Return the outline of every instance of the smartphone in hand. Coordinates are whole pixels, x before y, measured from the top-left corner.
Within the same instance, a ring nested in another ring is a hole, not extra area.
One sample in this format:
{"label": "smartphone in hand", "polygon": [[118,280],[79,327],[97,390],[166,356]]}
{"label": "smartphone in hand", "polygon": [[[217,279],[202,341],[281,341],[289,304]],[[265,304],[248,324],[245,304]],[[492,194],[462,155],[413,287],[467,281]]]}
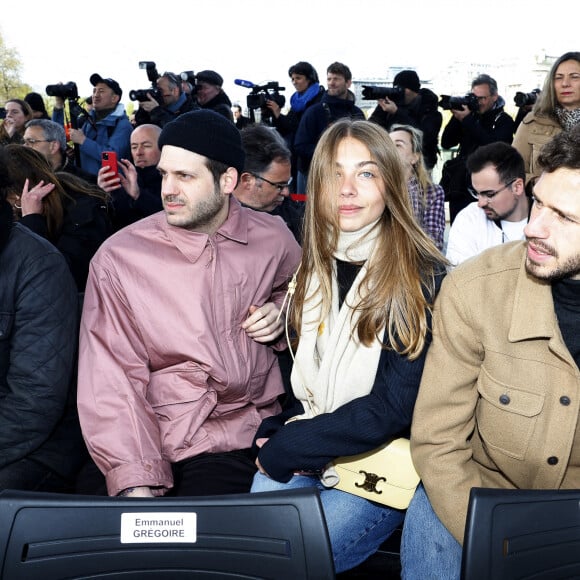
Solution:
{"label": "smartphone in hand", "polygon": [[101,158],[101,163],[102,167],[106,167],[110,170],[114,172],[116,178],[118,175],[118,162],[116,152],[112,151],[103,151]]}

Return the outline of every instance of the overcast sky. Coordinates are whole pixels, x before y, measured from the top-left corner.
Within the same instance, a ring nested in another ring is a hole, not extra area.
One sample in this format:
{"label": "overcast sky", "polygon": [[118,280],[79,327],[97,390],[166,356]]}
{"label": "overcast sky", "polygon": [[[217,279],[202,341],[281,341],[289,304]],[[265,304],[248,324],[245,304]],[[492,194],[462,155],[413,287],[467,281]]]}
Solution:
{"label": "overcast sky", "polygon": [[355,79],[385,76],[389,66],[416,68],[421,78],[427,80],[451,62],[465,58],[484,63],[506,56],[534,55],[544,51],[550,55],[559,55],[570,50],[580,50],[577,27],[579,9],[577,1],[561,0],[551,8],[540,9],[528,0],[488,0],[484,2],[439,0],[390,1],[386,0],[294,0],[285,3],[250,0],[174,0],[167,5],[161,1],[142,0],[138,2],[48,2],[44,0],[27,0],[25,14],[16,15],[13,3],[11,17],[2,17],[0,29],[7,46],[17,49],[22,63],[22,80],[43,94],[46,84],[75,81],[82,96],[88,96],[92,89],[88,79],[93,72],[116,79],[124,90],[123,101],[127,102],[129,89],[148,88],[146,73],[137,66],[140,60],[155,60],[160,72],[213,69],[225,78],[224,88],[233,100],[243,100],[249,91],[235,87],[233,80],[240,77],[258,84],[274,79],[286,88],[287,98],[293,91],[287,74],[288,66],[305,59],[315,65],[323,83],[326,66],[336,60],[349,65]]}

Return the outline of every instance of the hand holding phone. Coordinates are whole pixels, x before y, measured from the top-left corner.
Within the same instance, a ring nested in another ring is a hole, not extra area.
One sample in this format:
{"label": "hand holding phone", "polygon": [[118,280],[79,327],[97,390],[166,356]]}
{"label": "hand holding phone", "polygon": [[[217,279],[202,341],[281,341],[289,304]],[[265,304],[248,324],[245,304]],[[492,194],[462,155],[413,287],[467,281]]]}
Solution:
{"label": "hand holding phone", "polygon": [[107,167],[111,172],[112,170],[117,178],[118,174],[118,162],[116,152],[112,151],[104,151],[101,156],[102,160],[101,167]]}

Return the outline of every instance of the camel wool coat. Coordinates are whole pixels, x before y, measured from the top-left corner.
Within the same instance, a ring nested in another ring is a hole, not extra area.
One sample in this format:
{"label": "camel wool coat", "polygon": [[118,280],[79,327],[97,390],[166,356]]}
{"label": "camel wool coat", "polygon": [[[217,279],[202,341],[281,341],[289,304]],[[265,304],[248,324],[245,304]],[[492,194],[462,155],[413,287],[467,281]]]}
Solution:
{"label": "camel wool coat", "polygon": [[411,442],[413,459],[436,514],[453,535],[462,543],[470,490],[474,487],[544,489],[560,489],[565,478],[567,487],[580,487],[580,470],[567,466],[575,438],[580,404],[580,371],[562,339],[555,312],[550,283],[528,275],[525,269],[526,242],[514,242],[492,248],[456,268],[446,277],[435,305],[433,319],[433,341],[428,354],[413,417]]}

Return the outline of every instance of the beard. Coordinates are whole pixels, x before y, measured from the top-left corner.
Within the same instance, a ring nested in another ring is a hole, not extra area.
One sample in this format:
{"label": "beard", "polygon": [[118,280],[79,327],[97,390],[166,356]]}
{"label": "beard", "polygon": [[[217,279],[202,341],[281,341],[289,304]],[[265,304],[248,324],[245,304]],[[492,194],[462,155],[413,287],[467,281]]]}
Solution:
{"label": "beard", "polygon": [[[228,199],[215,187],[213,193],[205,199],[200,200],[195,203],[185,198],[178,195],[168,195],[163,199],[163,203],[168,223],[174,226],[180,227],[192,231],[205,231],[221,224],[215,224],[217,216],[221,213]],[[180,203],[184,204],[179,212],[166,209],[165,202]]]}
{"label": "beard", "polygon": [[560,261],[558,252],[552,247],[539,240],[532,238],[526,240],[533,243],[535,247],[552,257],[551,264],[538,263],[534,261],[527,255],[525,265],[527,273],[542,280],[551,281],[561,280],[561,279],[578,277],[580,274],[580,254],[575,254],[567,258],[563,261]]}

